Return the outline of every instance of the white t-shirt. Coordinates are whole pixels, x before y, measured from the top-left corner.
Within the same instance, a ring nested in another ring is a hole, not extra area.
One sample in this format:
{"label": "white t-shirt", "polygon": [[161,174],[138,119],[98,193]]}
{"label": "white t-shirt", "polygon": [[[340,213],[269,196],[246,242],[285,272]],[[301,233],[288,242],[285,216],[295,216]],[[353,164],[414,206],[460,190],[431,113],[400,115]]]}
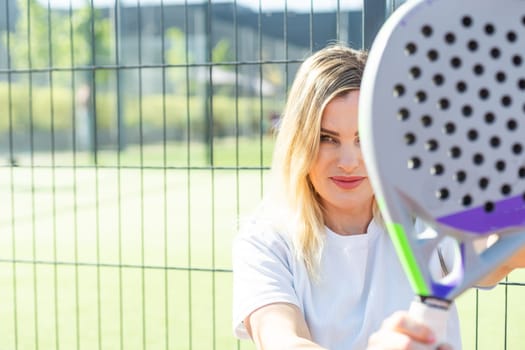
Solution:
{"label": "white t-shirt", "polygon": [[[240,338],[250,338],[242,321],[255,310],[271,303],[282,302],[294,304],[301,310],[307,323],[314,342],[331,350],[358,350],[366,349],[369,336],[380,328],[382,321],[397,310],[408,310],[414,295],[387,233],[376,223],[372,220],[366,234],[345,236],[337,234],[328,229],[320,267],[320,281],[316,282],[311,280],[303,263],[294,258],[289,238],[268,228],[263,228],[255,223],[242,232],[235,240],[233,250],[233,326],[235,335]],[[458,318],[456,308],[452,305],[447,331],[448,341],[455,350],[461,349]],[[436,263],[436,270],[440,269],[438,260],[434,259]]]}

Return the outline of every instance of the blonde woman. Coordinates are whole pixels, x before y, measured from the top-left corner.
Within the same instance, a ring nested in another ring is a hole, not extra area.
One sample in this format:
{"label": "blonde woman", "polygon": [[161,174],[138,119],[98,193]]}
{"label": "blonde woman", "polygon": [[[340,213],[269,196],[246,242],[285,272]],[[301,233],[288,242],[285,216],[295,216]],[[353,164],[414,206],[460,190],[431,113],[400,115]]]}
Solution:
{"label": "blonde woman", "polygon": [[[359,89],[367,54],[341,45],[332,45],[312,55],[301,65],[290,91],[278,132],[272,166],[270,189],[259,209],[249,218],[242,222],[241,231],[234,244],[233,253],[234,288],[233,325],[236,337],[253,339],[258,349],[328,349],[332,350],[373,349],[415,349],[435,343],[430,329],[410,318],[406,312],[413,298],[413,293],[387,234],[382,225],[361,153],[358,132],[358,109]],[[453,306],[448,324],[448,345],[441,345],[440,349],[461,349],[457,312]],[[439,259],[435,259],[435,270],[440,271]]]}

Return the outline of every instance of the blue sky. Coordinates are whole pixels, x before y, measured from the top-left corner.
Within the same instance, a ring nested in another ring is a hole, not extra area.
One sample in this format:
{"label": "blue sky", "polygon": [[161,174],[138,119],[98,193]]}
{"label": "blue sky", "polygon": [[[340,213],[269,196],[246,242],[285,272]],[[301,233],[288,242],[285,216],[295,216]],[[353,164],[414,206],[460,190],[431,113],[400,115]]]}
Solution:
{"label": "blue sky", "polygon": [[[237,0],[237,4],[258,10],[259,6],[264,11],[283,11],[287,2],[288,11],[303,12],[309,12],[312,6],[315,12],[328,11],[336,10],[339,2],[339,6],[342,10],[349,9],[358,9],[362,7],[363,0],[271,0]],[[69,7],[70,2],[75,7],[85,4],[90,4],[91,0],[38,0],[42,3],[47,5],[48,3],[53,7]],[[138,4],[144,5],[151,4],[160,4],[162,0],[119,0],[122,5],[131,5],[135,6]],[[114,6],[116,0],[92,0],[96,7],[103,7]],[[163,0],[164,4],[183,4],[187,2],[182,0]],[[188,4],[199,3],[207,3],[209,0],[187,0]],[[234,0],[211,0],[212,3],[222,3],[229,2],[233,4]]]}

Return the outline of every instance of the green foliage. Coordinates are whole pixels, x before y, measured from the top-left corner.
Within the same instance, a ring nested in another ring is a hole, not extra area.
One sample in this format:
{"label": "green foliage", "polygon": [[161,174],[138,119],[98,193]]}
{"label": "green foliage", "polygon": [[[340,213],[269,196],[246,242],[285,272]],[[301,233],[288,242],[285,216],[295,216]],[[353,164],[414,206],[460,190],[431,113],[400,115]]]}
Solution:
{"label": "green foliage", "polygon": [[[144,129],[158,129],[163,128],[165,123],[169,134],[173,134],[178,138],[185,137],[189,132],[192,138],[203,137],[205,129],[205,119],[206,108],[203,98],[199,96],[192,96],[188,98],[184,96],[168,96],[164,99],[160,95],[142,97],[142,109],[136,100],[130,100],[126,105],[126,124],[130,127],[135,127],[141,122]],[[250,97],[238,97],[237,104],[234,97],[218,95],[214,97],[212,103],[214,136],[222,137],[227,136],[235,136],[237,132],[242,135],[260,134],[261,128],[263,133],[268,131],[269,115],[274,111],[279,111],[283,108],[274,101],[263,101],[262,113],[259,99]]]}
{"label": "green foliage", "polygon": [[[52,90],[47,87],[33,86],[31,90],[27,84],[11,83],[10,91],[7,83],[0,83],[0,114],[7,117],[0,119],[0,132],[9,131],[10,119],[13,130],[23,131],[32,128],[36,130],[50,130],[53,122],[55,130],[72,130],[75,111],[73,91],[69,88],[54,86]],[[137,128],[141,122],[144,130],[161,130],[166,127],[169,135],[179,139],[184,138],[189,134],[197,139],[205,134],[206,106],[204,99],[200,96],[166,95],[146,95],[140,99],[128,97],[122,102],[126,128]],[[268,131],[269,116],[273,113],[282,110],[282,104],[273,100],[261,100],[257,97],[239,97],[236,102],[235,97],[220,95],[216,95],[211,102],[213,119],[214,136],[252,135]],[[100,130],[109,130],[117,128],[117,97],[115,93],[98,90],[94,100],[96,105],[97,125]]]}
{"label": "green foliage", "polygon": [[179,29],[175,27],[173,27],[166,30],[165,36],[169,47],[166,51],[166,61],[171,64],[182,64],[189,63],[193,61],[192,55],[190,53],[187,49],[186,44],[184,33]]}
{"label": "green foliage", "polygon": [[53,126],[55,130],[64,129],[71,126],[72,110],[73,112],[71,90],[57,87],[52,90],[45,88],[34,87],[31,91],[27,85],[16,84],[12,84],[9,92],[8,88],[8,84],[0,84],[0,113],[6,117],[0,119],[0,132],[9,130],[10,119],[12,129],[18,131],[27,130],[32,126],[34,130],[49,130]]}
{"label": "green foliage", "polygon": [[[234,59],[229,40],[225,39],[221,39],[215,46],[212,51],[212,61],[215,63],[219,63],[230,62],[234,60]],[[224,69],[232,69],[231,65],[230,67]]]}
{"label": "green foliage", "polygon": [[[110,50],[111,25],[110,20],[102,18],[101,12],[88,6],[68,12],[50,11],[35,0],[19,0],[18,5],[20,10],[15,32],[9,34],[9,50],[12,64],[14,68],[29,68],[66,67],[88,65],[94,62],[98,64],[105,64],[109,62]],[[7,38],[3,37],[4,42],[7,46]]]}
{"label": "green foliage", "polygon": [[[183,65],[193,62],[193,58],[186,45],[184,34],[180,29],[173,27],[166,30],[166,39],[168,47],[165,59],[168,64],[184,66]],[[168,70],[169,74],[170,82],[174,92],[181,95],[186,95],[188,91],[187,76],[187,72],[185,68],[176,68]]]}

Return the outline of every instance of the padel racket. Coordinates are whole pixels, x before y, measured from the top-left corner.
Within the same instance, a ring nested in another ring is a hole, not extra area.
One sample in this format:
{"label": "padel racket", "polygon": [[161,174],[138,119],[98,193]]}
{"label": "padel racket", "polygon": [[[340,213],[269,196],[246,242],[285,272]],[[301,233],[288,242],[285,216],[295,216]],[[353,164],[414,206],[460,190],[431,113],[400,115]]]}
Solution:
{"label": "padel racket", "polygon": [[[384,23],[371,48],[361,87],[359,129],[362,147],[370,178],[390,235],[415,293],[421,297],[422,303],[413,305],[411,312],[433,313],[423,317],[442,338],[445,325],[441,323],[450,302],[481,278],[492,271],[525,243],[525,0],[419,0],[405,2]],[[458,242],[456,261],[445,279],[432,276],[429,267],[430,255],[447,235]],[[476,242],[492,233],[500,235],[497,242],[485,250],[476,249]],[[419,217],[434,231],[421,234],[414,229],[414,217]]]}

